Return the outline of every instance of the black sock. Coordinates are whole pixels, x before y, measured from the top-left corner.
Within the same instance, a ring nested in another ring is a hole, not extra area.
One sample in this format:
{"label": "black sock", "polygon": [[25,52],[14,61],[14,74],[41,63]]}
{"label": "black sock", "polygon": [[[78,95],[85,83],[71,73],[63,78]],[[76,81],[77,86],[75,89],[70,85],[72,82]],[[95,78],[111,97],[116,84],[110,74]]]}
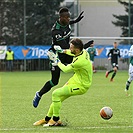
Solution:
{"label": "black sock", "polygon": [[53,116],[53,120],[56,121],[60,120],[59,119],[59,117]]}
{"label": "black sock", "polygon": [[52,118],[47,116],[46,116],[45,119],[45,121],[48,121]]}
{"label": "black sock", "polygon": [[43,87],[39,92],[39,96],[41,97],[42,95],[46,93],[50,90],[51,90],[52,86],[53,87],[50,82],[49,80],[47,83],[46,81],[46,83]]}
{"label": "black sock", "polygon": [[116,73],[115,71],[112,75],[111,79],[113,79],[115,77]]}
{"label": "black sock", "polygon": [[110,73],[111,73],[115,70],[111,70],[109,71],[107,72]]}

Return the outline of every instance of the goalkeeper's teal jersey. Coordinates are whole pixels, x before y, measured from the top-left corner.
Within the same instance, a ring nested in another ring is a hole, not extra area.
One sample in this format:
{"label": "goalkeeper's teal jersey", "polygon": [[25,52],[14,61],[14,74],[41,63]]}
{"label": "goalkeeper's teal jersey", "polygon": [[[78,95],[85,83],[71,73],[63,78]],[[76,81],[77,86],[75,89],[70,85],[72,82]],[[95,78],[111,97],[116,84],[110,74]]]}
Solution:
{"label": "goalkeeper's teal jersey", "polygon": [[[89,88],[92,82],[92,62],[91,64],[89,55],[86,50],[84,50],[79,54],[81,55],[75,56],[74,55],[73,59],[72,63],[66,66],[60,62],[59,61],[58,65],[62,71],[67,72],[74,71],[74,76],[73,74],[72,78],[70,78],[68,82],[71,83],[78,84],[84,87],[85,88]],[[66,54],[69,54],[70,52],[70,50],[67,50]]]}

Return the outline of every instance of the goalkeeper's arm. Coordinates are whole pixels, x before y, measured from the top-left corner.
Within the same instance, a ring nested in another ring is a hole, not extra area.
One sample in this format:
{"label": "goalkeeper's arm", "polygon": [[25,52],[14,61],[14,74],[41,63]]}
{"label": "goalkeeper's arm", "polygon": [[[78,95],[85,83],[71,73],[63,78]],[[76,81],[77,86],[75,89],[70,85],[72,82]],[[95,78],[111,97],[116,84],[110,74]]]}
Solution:
{"label": "goalkeeper's arm", "polygon": [[60,62],[58,62],[58,65],[61,70],[66,73],[73,71],[73,68],[71,64],[68,64],[67,66],[63,64]]}
{"label": "goalkeeper's arm", "polygon": [[69,49],[63,49],[59,46],[58,45],[54,45],[54,49],[56,52],[63,53],[67,54],[71,56],[74,56],[74,53],[73,55]]}

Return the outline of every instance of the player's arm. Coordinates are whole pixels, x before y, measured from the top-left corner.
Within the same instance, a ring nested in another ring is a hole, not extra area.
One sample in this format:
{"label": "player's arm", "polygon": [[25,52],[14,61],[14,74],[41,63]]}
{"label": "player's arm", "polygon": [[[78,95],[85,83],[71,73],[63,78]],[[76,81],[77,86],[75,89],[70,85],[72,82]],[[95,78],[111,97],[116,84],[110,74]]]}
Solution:
{"label": "player's arm", "polygon": [[14,59],[14,51],[13,53],[13,61]]}
{"label": "player's arm", "polygon": [[110,50],[107,55],[108,59],[110,57],[111,51],[112,50]]}
{"label": "player's arm", "polygon": [[73,68],[71,64],[66,65],[68,66],[65,65],[60,62],[59,61],[58,66],[62,71],[66,73],[69,72],[73,71]]}
{"label": "player's arm", "polygon": [[69,64],[66,66],[60,62],[58,62],[58,65],[61,70],[66,73],[69,72],[73,71],[76,67],[77,69],[81,67],[80,66],[82,61],[82,59],[80,60],[79,58],[75,58],[71,64]]}
{"label": "player's arm", "polygon": [[5,58],[6,60],[7,57],[7,53],[6,51]]}
{"label": "player's arm", "polygon": [[70,24],[78,23],[84,16],[83,15],[84,11],[83,10],[75,20],[70,20],[69,24],[72,25]]}
{"label": "player's arm", "polygon": [[94,52],[94,56],[97,56],[97,52],[95,48]]}
{"label": "player's arm", "polygon": [[109,61],[111,59],[110,55],[112,50],[112,48],[107,55]]}
{"label": "player's arm", "polygon": [[89,46],[90,48],[90,46],[93,42],[93,40],[89,41],[88,42],[84,44],[84,49],[87,49]]}
{"label": "player's arm", "polygon": [[63,49],[59,46],[58,45],[54,45],[54,50],[59,53],[64,53],[71,56],[73,56],[75,55],[71,53],[70,49]]}

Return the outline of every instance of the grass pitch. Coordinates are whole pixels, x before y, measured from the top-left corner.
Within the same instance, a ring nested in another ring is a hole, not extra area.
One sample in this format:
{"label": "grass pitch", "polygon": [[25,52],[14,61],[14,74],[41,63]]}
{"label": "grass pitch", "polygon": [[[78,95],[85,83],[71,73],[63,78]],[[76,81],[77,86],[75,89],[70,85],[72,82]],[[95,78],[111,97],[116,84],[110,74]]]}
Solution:
{"label": "grass pitch", "polygon": [[[71,77],[72,73],[65,74],[61,72],[61,76],[60,80],[59,85],[55,87],[45,95],[42,98],[37,109],[32,106],[32,101],[34,97],[36,91],[40,90],[46,81],[50,79],[50,71],[40,71],[38,72],[1,72],[0,75],[0,132],[8,132],[17,133],[21,132],[28,133],[38,133],[45,132],[54,133],[52,132],[73,133],[79,132],[85,133],[89,132],[98,133],[110,133],[108,132],[117,133],[122,133],[133,132],[133,97],[132,93],[133,89],[132,83],[129,91],[131,95],[128,98],[125,94],[125,83],[128,77],[128,71],[118,71],[113,83],[109,81],[110,77],[105,78],[105,72],[98,72],[93,75],[93,81],[92,85],[86,94],[79,96],[70,97],[70,98],[63,102],[61,110],[61,117],[62,121],[66,122],[67,120],[68,125],[64,127],[52,127],[44,128],[41,126],[33,126],[33,123],[38,120],[44,118],[48,110],[51,103],[51,94],[53,90],[65,84],[66,81]],[[113,110],[113,117],[109,120],[104,120],[100,117],[99,112],[103,106],[110,106]]]}

